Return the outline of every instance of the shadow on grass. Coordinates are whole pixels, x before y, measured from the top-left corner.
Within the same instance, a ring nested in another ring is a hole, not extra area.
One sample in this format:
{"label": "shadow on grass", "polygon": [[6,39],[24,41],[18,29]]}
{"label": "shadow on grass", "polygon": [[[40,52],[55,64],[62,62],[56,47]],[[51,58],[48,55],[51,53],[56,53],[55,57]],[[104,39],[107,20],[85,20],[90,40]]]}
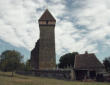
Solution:
{"label": "shadow on grass", "polygon": [[25,76],[21,76],[15,75],[14,77],[21,79],[29,79],[29,78]]}
{"label": "shadow on grass", "polygon": [[7,77],[11,77],[13,76],[8,74],[2,73],[0,73],[0,76]]}
{"label": "shadow on grass", "polygon": [[4,72],[2,73],[0,73],[0,76],[5,77],[15,78],[24,79],[29,79],[29,78],[25,76],[17,75],[16,74],[13,76],[10,74],[8,74]]}

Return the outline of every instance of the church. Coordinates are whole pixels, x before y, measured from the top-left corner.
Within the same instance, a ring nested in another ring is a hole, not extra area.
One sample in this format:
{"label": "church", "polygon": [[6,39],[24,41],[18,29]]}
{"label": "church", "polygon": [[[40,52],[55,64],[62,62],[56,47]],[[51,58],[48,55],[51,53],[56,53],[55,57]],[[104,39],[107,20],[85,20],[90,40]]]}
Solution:
{"label": "church", "polygon": [[[53,77],[57,75],[57,76],[61,74],[65,76],[66,74],[67,76],[71,73],[67,74],[69,72],[71,72],[64,69],[63,68],[63,72],[61,69],[56,69],[56,62],[55,41],[55,27],[56,21],[55,19],[49,11],[47,8],[45,11],[38,21],[39,25],[40,33],[40,38],[36,43],[35,47],[34,48],[31,52],[31,64],[33,68],[33,69],[38,71],[39,70],[40,73],[43,74],[42,72],[44,72],[45,70],[45,74],[53,75]],[[94,53],[90,54],[86,52],[87,53],[82,54],[78,54],[76,57],[75,55],[74,68],[72,68],[72,72],[73,71],[71,75],[74,80],[81,80],[85,78],[85,77],[92,78],[96,78],[97,74],[103,72],[104,70],[104,66],[96,57]],[[43,71],[41,72],[40,71],[41,69]]]}

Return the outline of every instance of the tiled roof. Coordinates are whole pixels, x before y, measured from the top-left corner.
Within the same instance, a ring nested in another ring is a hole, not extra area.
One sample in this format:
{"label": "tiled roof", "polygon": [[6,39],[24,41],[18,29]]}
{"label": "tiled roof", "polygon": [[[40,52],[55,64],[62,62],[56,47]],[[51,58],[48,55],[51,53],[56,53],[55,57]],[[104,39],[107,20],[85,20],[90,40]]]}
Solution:
{"label": "tiled roof", "polygon": [[93,54],[80,54],[76,56],[75,57],[75,61],[74,68],[77,69],[92,69],[90,70],[102,68],[104,67],[102,63],[96,58],[95,54],[91,53]]}
{"label": "tiled roof", "polygon": [[55,19],[51,14],[47,8],[41,17],[40,17],[39,21],[46,20],[57,21]]}

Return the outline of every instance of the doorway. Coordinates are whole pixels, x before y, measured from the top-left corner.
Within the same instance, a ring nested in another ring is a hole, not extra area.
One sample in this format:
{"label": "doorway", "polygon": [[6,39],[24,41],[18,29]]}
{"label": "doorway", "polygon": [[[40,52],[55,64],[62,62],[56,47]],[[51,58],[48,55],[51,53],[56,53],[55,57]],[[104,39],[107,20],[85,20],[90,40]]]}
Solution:
{"label": "doorway", "polygon": [[96,71],[90,71],[89,75],[91,76],[88,76],[92,79],[96,78]]}

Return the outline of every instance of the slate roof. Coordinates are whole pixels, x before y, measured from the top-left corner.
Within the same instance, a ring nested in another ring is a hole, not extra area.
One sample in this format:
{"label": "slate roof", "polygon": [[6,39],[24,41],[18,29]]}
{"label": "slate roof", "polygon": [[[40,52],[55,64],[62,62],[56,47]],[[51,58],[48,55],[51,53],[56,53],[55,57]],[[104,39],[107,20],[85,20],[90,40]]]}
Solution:
{"label": "slate roof", "polygon": [[94,53],[89,54],[87,53],[83,54],[80,54],[75,56],[75,61],[74,68],[78,70],[78,69],[80,70],[83,69],[81,70],[85,69],[92,70],[102,68],[104,68],[104,66],[96,57]]}
{"label": "slate roof", "polygon": [[40,17],[39,21],[46,20],[57,21],[55,19],[49,11],[47,8],[41,17]]}

